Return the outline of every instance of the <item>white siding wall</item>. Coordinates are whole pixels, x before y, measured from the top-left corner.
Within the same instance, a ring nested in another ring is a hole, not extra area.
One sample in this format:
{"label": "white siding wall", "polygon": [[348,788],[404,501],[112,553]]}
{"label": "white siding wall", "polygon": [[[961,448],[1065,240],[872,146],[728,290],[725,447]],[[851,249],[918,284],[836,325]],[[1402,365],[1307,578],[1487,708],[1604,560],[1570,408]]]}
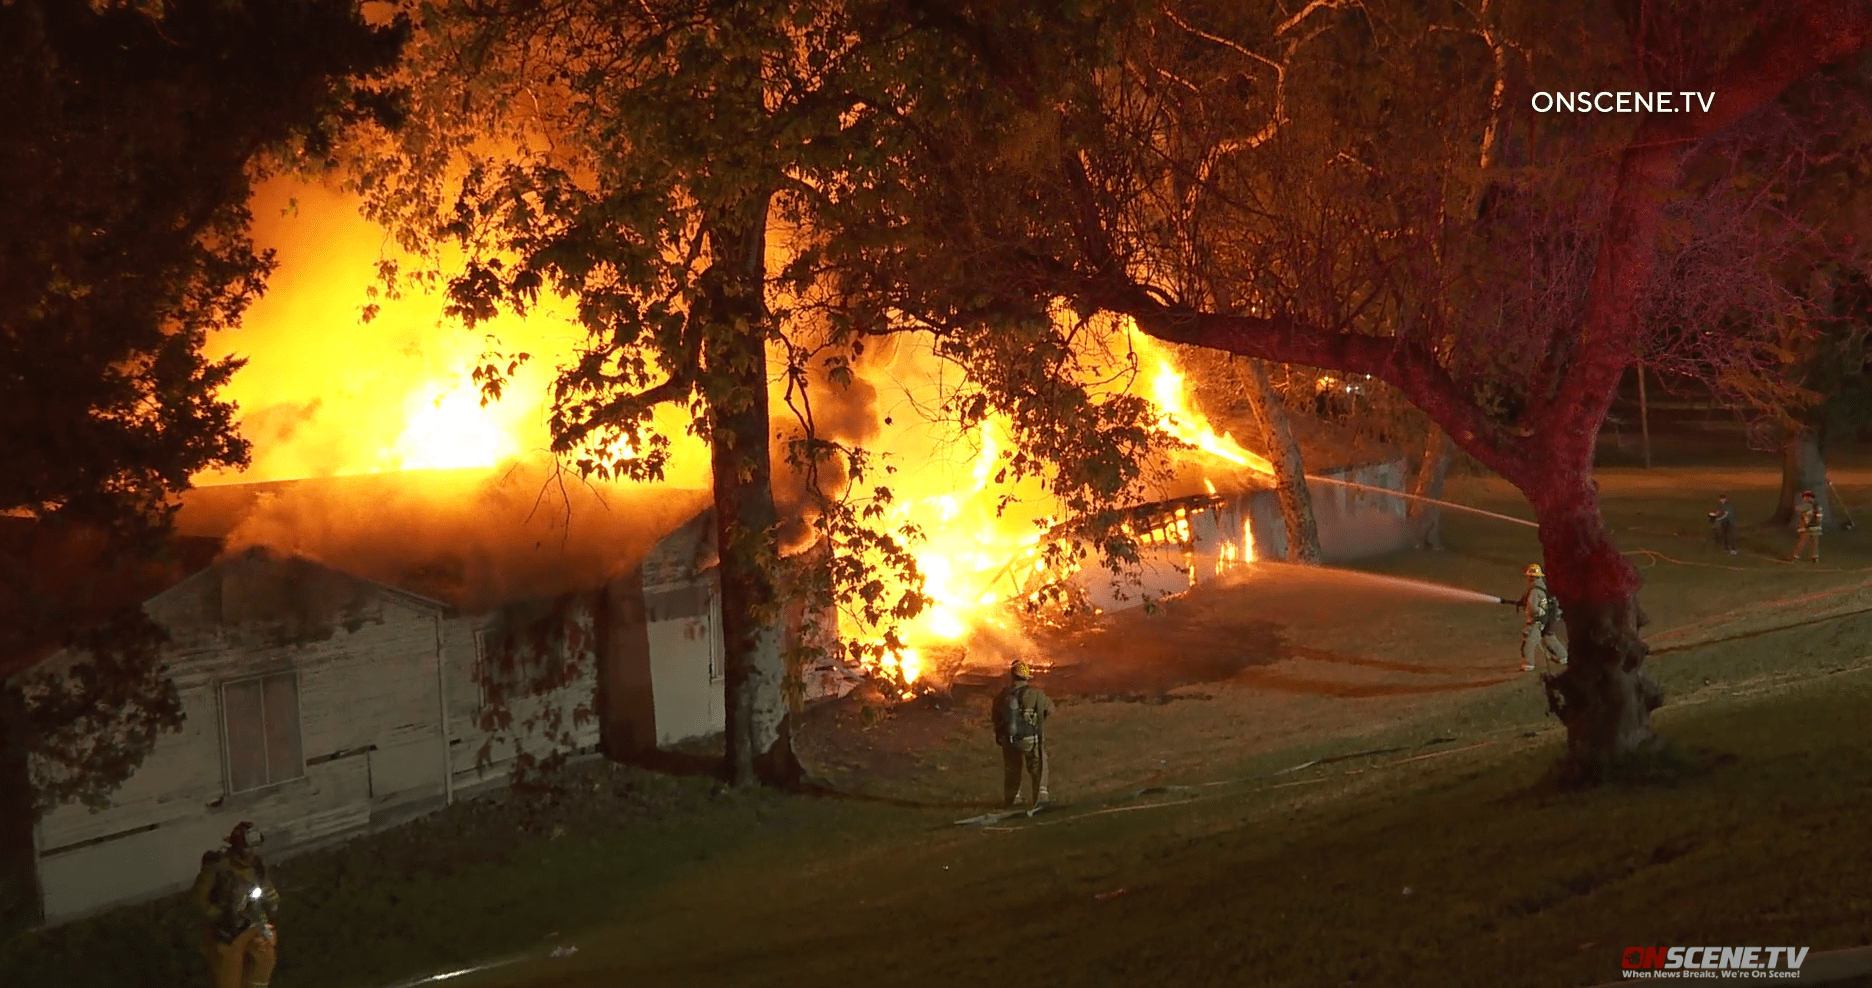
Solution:
{"label": "white siding wall", "polygon": [[[300,614],[294,641],[259,624],[225,624],[230,606],[247,616],[263,611],[269,601],[219,570],[233,566],[248,575],[272,564],[250,556],[197,574],[149,603],[148,610],[173,636],[164,656],[175,672],[187,719],[180,733],[164,736],[139,770],[100,813],[66,805],[48,814],[37,829],[46,917],[50,924],[177,891],[193,882],[202,852],[216,848],[237,821],[254,820],[267,840],[262,850],[271,862],[339,838],[390,825],[443,806],[445,773],[453,793],[506,783],[512,763],[512,746],[495,743],[492,764],[477,769],[477,754],[494,733],[482,728],[476,633],[497,623],[495,614],[438,618],[435,609],[398,592],[326,570],[315,575],[322,592],[347,601],[342,617],[318,626]],[[287,670],[297,674],[304,777],[238,795],[226,792],[219,686],[230,679]],[[678,738],[722,730],[721,685],[709,683],[710,654],[719,668],[719,636],[711,617],[651,627],[653,645],[676,657],[663,668],[677,708],[692,702],[696,708],[670,721]],[[590,653],[580,656],[581,676],[552,695],[511,702],[514,726],[557,706],[577,748],[596,747],[600,735],[595,715],[575,724],[574,708],[595,706],[596,660]],[[591,643],[595,617],[588,597],[572,613]],[[544,755],[549,746],[536,737],[525,741],[527,751]],[[437,667],[438,634],[443,652],[440,682]],[[659,727],[665,717],[659,685]]]}
{"label": "white siding wall", "polygon": [[[1404,499],[1335,484],[1313,482],[1308,485],[1315,504],[1322,556],[1328,562],[1350,561],[1408,548],[1412,542]],[[1403,460],[1329,472],[1325,475],[1361,485],[1402,491],[1405,487]]]}
{"label": "white siding wall", "polygon": [[[480,726],[484,706],[481,687],[477,678],[479,658],[475,634],[489,630],[497,622],[494,615],[477,613],[443,620],[444,651],[447,658],[446,680],[449,703],[448,720],[453,787],[459,792],[506,781],[515,754],[510,744],[497,741],[488,747],[492,760],[486,767],[476,767],[479,753],[496,735],[514,733],[487,730]],[[595,657],[588,654],[580,657],[581,674],[571,685],[553,696],[525,698],[508,703],[516,730],[526,719],[537,716],[550,705],[558,708],[566,723],[573,725],[575,748],[595,747],[599,741],[599,726],[595,716],[575,725],[573,711],[581,705],[591,709],[595,704],[597,669]],[[542,755],[548,748],[539,738],[528,738],[523,731],[521,736],[527,751]],[[589,622],[593,617],[587,610],[577,614],[575,619]]]}
{"label": "white siding wall", "polygon": [[[188,718],[180,734],[164,736],[142,766],[101,813],[69,805],[47,814],[39,829],[40,858],[47,921],[58,922],[110,906],[176,891],[191,882],[201,859],[240,820],[253,820],[266,837],[269,858],[369,825],[374,806],[437,797],[443,786],[435,670],[435,618],[421,609],[387,600],[319,641],[277,642],[252,629],[211,628],[198,634],[178,634],[169,655]],[[305,776],[252,792],[228,794],[224,777],[219,686],[230,678],[293,669],[298,674],[302,754],[307,761],[376,744],[377,750],[307,765]],[[126,835],[67,850],[58,849],[119,834]],[[418,749],[428,751],[426,773]]]}

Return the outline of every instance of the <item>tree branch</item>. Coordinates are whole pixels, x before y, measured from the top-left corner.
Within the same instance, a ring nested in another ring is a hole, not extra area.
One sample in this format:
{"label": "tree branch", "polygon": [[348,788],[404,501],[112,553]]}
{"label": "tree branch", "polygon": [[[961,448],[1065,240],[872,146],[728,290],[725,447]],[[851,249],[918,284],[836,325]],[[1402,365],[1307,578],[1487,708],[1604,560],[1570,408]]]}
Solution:
{"label": "tree branch", "polygon": [[1527,476],[1531,460],[1523,442],[1486,418],[1464,394],[1458,382],[1421,347],[1397,338],[1331,332],[1285,315],[1261,316],[1209,313],[1159,301],[1148,288],[1129,281],[1108,280],[1082,285],[1078,294],[1105,310],[1131,317],[1142,332],[1160,341],[1198,346],[1281,363],[1294,363],[1348,373],[1368,374],[1396,386],[1466,450],[1510,481]]}
{"label": "tree branch", "polygon": [[567,422],[561,436],[554,436],[553,451],[557,453],[569,451],[599,428],[614,428],[641,415],[642,411],[666,403],[682,400],[693,391],[699,370],[703,330],[688,325],[685,329],[683,354],[665,381],[647,389],[614,398],[578,422]]}
{"label": "tree branch", "polygon": [[1710,112],[1650,115],[1631,142],[1632,151],[1656,145],[1684,145],[1712,135],[1778,97],[1788,86],[1819,68],[1872,46],[1872,7],[1860,0],[1785,0],[1775,5],[1792,11],[1772,34],[1764,35],[1735,56],[1708,85],[1717,95]]}
{"label": "tree branch", "polygon": [[1562,444],[1563,458],[1589,467],[1599,425],[1613,399],[1619,379],[1635,354],[1638,335],[1638,305],[1656,264],[1656,246],[1666,193],[1676,185],[1686,145],[1717,132],[1778,97],[1785,88],[1820,67],[1872,45],[1872,7],[1859,0],[1803,0],[1779,26],[1731,60],[1712,85],[1718,98],[1711,113],[1652,116],[1641,126],[1622,158],[1605,238],[1598,252],[1582,328],[1572,353],[1582,355],[1566,372],[1550,402],[1535,393],[1529,419],[1550,442]]}

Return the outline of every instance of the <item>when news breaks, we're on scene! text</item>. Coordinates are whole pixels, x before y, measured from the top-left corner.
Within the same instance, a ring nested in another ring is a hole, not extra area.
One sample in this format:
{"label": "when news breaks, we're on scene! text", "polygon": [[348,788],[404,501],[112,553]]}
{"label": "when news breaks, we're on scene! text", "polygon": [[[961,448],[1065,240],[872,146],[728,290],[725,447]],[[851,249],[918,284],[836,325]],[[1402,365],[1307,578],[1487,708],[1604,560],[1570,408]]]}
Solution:
{"label": "when news breaks, we're on scene! text", "polygon": [[1582,91],[1561,92],[1537,91],[1531,96],[1531,105],[1536,112],[1611,113],[1667,113],[1710,112],[1715,100],[1715,92],[1681,91]]}
{"label": "when news breaks, we're on scene! text", "polygon": [[1622,955],[1623,977],[1627,979],[1800,979],[1802,966],[1809,952],[1808,947],[1629,947]]}

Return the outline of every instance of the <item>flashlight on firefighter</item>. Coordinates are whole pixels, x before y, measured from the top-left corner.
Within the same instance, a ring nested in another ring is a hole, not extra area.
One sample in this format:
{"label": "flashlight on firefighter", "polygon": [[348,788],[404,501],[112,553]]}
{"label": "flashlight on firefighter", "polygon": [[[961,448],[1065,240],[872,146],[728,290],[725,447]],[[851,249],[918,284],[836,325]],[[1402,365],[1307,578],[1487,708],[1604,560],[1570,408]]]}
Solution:
{"label": "flashlight on firefighter", "polygon": [[263,895],[262,889],[258,886],[254,886],[249,893],[249,898],[253,900],[261,899]]}

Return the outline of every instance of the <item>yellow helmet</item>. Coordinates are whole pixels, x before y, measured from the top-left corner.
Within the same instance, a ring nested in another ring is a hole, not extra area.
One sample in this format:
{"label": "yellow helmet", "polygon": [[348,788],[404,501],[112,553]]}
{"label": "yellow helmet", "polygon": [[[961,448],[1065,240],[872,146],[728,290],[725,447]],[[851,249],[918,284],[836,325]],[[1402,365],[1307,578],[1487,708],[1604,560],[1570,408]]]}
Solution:
{"label": "yellow helmet", "polygon": [[1030,665],[1025,660],[1013,662],[1010,672],[1014,678],[1024,680],[1032,678],[1032,670]]}
{"label": "yellow helmet", "polygon": [[1524,571],[1527,577],[1535,579],[1544,579],[1544,570],[1540,564],[1530,564]]}

